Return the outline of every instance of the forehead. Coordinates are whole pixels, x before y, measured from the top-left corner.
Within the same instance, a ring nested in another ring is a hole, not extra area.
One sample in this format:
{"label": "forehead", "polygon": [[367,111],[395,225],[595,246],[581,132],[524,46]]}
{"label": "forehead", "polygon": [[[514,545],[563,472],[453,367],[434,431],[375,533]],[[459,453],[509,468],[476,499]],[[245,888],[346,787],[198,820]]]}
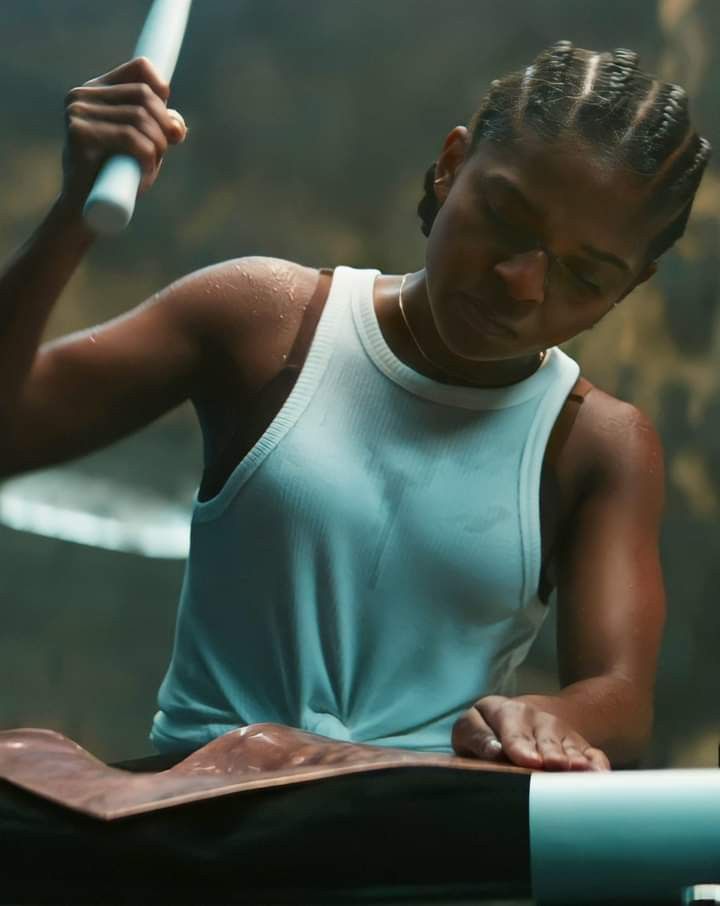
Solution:
{"label": "forehead", "polygon": [[647,186],[636,176],[604,159],[601,153],[586,144],[566,139],[551,142],[534,135],[524,134],[521,140],[508,144],[481,142],[467,161],[469,178],[476,184],[481,184],[522,211],[521,195],[542,218],[546,228],[556,241],[585,242],[603,248],[632,263],[643,254],[648,240],[654,235],[656,226],[647,214]]}

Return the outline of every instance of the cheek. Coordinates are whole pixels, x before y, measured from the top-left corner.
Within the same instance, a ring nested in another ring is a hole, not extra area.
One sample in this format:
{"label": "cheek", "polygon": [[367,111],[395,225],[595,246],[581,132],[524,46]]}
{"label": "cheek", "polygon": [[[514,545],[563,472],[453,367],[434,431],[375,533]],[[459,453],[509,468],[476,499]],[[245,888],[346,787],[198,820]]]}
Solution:
{"label": "cheek", "polygon": [[491,238],[487,231],[488,225],[483,220],[477,207],[469,198],[460,196],[452,200],[450,196],[439,212],[437,217],[442,236],[449,241],[474,246],[478,249],[489,242]]}

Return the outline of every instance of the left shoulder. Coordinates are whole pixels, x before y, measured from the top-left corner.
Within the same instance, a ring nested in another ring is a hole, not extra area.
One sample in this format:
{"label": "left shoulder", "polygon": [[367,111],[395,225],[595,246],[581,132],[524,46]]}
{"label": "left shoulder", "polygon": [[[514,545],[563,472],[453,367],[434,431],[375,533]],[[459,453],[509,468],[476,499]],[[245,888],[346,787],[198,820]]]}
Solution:
{"label": "left shoulder", "polygon": [[576,453],[585,464],[587,478],[594,482],[631,480],[650,489],[663,486],[663,458],[662,445],[658,432],[647,414],[633,404],[620,400],[593,385],[592,391],[586,394],[576,421]]}

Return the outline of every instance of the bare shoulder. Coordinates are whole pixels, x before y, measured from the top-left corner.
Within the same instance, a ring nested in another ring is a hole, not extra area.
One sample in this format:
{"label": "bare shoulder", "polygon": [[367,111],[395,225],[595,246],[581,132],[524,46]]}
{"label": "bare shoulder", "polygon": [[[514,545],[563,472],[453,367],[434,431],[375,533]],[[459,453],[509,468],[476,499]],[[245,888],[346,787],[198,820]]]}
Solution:
{"label": "bare shoulder", "polygon": [[633,404],[620,400],[592,384],[591,391],[586,394],[567,444],[568,464],[576,473],[581,486],[605,487],[632,484],[641,492],[644,488],[649,494],[661,495],[664,480],[662,443],[657,431],[648,415]]}
{"label": "bare shoulder", "polygon": [[221,261],[192,272],[169,286],[164,292],[169,293],[173,317],[183,321],[184,333],[194,336],[202,361],[201,391],[214,393],[227,381],[245,383],[250,386],[270,376],[274,361],[280,361],[291,346],[306,307],[317,285],[319,274],[318,269],[287,260],[262,256],[248,256]]}
{"label": "bare shoulder", "polygon": [[222,293],[223,288],[229,290],[232,298],[242,298],[246,301],[295,301],[306,293],[312,293],[318,280],[318,270],[289,260],[266,256],[247,256],[224,261],[210,266],[207,278]]}
{"label": "bare shoulder", "polygon": [[191,273],[171,285],[180,305],[184,303],[193,308],[219,342],[227,338],[227,330],[234,337],[239,332],[256,331],[270,321],[282,320],[311,296],[318,281],[318,270],[287,260],[262,256],[247,256],[215,263]]}

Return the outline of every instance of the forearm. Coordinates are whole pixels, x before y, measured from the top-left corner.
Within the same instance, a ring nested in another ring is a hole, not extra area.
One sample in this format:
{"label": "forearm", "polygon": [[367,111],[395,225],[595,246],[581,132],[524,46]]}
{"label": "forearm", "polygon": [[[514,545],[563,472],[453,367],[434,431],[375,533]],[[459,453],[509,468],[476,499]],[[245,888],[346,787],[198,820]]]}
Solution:
{"label": "forearm", "polygon": [[577,682],[565,687],[553,695],[518,695],[515,700],[532,705],[561,719],[587,740],[591,745],[604,751],[614,766],[621,766],[633,763],[640,759],[650,739],[653,718],[652,695],[638,690],[630,683],[622,678],[610,676],[599,676]]}
{"label": "forearm", "polygon": [[3,379],[0,383],[0,424],[5,429],[9,426],[24,381],[30,369],[51,311],[64,288],[94,240],[93,234],[84,224],[79,210],[58,196],[45,218],[29,239],[7,259],[0,269],[0,359],[3,364]]}

